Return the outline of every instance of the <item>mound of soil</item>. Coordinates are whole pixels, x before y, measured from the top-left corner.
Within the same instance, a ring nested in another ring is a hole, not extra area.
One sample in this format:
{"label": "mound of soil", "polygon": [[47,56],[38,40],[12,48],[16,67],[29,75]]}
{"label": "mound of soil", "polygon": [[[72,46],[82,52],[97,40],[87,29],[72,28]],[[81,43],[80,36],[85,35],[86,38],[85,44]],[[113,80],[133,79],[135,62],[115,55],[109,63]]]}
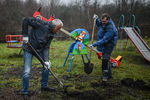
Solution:
{"label": "mound of soil", "polygon": [[147,85],[143,80],[139,80],[139,79],[135,81],[133,79],[129,78],[123,78],[125,79],[121,80],[121,84],[126,86],[129,87],[130,87],[143,90],[149,90],[150,92],[150,85]]}
{"label": "mound of soil", "polygon": [[79,91],[75,91],[70,94],[68,94],[62,98],[64,99],[62,100],[104,100],[102,95],[101,97],[98,92],[93,89],[92,90],[88,90],[80,92]]}

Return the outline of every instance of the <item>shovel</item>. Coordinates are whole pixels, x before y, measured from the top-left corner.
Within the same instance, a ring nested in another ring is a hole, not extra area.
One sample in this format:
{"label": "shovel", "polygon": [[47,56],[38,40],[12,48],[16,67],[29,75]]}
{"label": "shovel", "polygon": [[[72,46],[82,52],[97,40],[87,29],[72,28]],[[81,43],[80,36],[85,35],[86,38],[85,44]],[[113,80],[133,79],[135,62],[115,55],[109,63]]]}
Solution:
{"label": "shovel", "polygon": [[38,58],[39,61],[43,63],[46,67],[46,68],[49,72],[55,79],[60,85],[60,86],[64,88],[64,84],[57,78],[50,68],[48,69],[47,63],[46,65],[44,61],[37,52],[29,42],[27,44],[29,45],[34,53]]}
{"label": "shovel", "polygon": [[[93,67],[94,65],[95,64],[91,63],[92,49],[91,47],[90,50],[88,63],[85,63],[84,65],[84,69],[85,73],[89,74],[93,71]],[[93,44],[94,32],[96,20],[96,17],[94,20],[92,32],[91,44]]]}

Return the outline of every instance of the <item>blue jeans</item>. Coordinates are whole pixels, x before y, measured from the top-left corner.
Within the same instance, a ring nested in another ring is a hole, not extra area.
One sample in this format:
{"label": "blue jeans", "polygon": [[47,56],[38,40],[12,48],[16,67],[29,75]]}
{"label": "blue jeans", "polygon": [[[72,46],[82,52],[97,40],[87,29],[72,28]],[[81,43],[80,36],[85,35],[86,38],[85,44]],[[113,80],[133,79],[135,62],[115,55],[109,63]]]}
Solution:
{"label": "blue jeans", "polygon": [[[28,94],[29,80],[31,74],[32,62],[33,54],[28,52],[24,50],[24,69],[22,79],[22,86],[23,84],[22,90],[22,94]],[[49,86],[48,85],[48,83],[49,71],[43,67],[42,72],[41,89],[42,88]],[[41,53],[40,54],[40,55],[43,59],[43,54]]]}

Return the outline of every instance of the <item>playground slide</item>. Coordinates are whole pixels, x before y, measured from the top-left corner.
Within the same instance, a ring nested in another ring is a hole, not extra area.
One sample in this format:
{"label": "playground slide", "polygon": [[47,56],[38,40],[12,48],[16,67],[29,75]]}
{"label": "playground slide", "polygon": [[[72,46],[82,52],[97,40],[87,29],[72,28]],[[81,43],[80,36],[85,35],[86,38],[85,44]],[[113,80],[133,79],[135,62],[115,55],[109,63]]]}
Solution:
{"label": "playground slide", "polygon": [[127,34],[136,47],[144,58],[149,62],[150,62],[150,49],[143,39],[142,38],[137,32],[134,28],[130,27],[125,27],[124,30]]}

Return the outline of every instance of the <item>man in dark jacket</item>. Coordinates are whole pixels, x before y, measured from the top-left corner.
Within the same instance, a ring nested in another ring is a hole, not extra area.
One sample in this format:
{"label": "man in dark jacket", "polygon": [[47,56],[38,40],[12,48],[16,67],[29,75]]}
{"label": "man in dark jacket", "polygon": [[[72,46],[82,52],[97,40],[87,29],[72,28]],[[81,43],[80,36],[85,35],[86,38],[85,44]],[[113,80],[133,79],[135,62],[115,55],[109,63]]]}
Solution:
{"label": "man in dark jacket", "polygon": [[100,20],[96,14],[94,14],[93,18],[96,19],[96,25],[97,25],[99,30],[98,32],[97,39],[98,41],[92,44],[91,47],[97,47],[97,50],[101,52],[102,52],[102,71],[103,75],[102,80],[104,81],[108,81],[106,80],[113,77],[111,68],[110,57],[113,50],[116,44],[118,37],[118,32],[116,28],[114,23],[110,17],[107,13],[104,13],[104,15],[103,13],[101,17]]}
{"label": "man in dark jacket", "polygon": [[[24,53],[24,69],[22,78],[22,82],[23,86],[22,89],[22,94],[24,95],[25,99],[28,95],[29,79],[31,71],[32,63],[32,58],[34,54],[32,51],[32,50],[28,44],[27,45],[28,41],[38,53],[48,66],[49,69],[51,66],[51,62],[49,60],[49,51],[50,45],[54,35],[63,25],[63,23],[58,19],[52,20],[54,21],[47,22],[40,19],[38,19],[31,17],[27,17],[23,19],[22,29],[23,39],[23,48],[22,46]],[[45,68],[43,64],[42,74],[41,87],[41,91],[54,91],[55,89],[48,87],[48,81],[49,71]],[[28,32],[28,26],[31,26],[32,28],[30,32]]]}

